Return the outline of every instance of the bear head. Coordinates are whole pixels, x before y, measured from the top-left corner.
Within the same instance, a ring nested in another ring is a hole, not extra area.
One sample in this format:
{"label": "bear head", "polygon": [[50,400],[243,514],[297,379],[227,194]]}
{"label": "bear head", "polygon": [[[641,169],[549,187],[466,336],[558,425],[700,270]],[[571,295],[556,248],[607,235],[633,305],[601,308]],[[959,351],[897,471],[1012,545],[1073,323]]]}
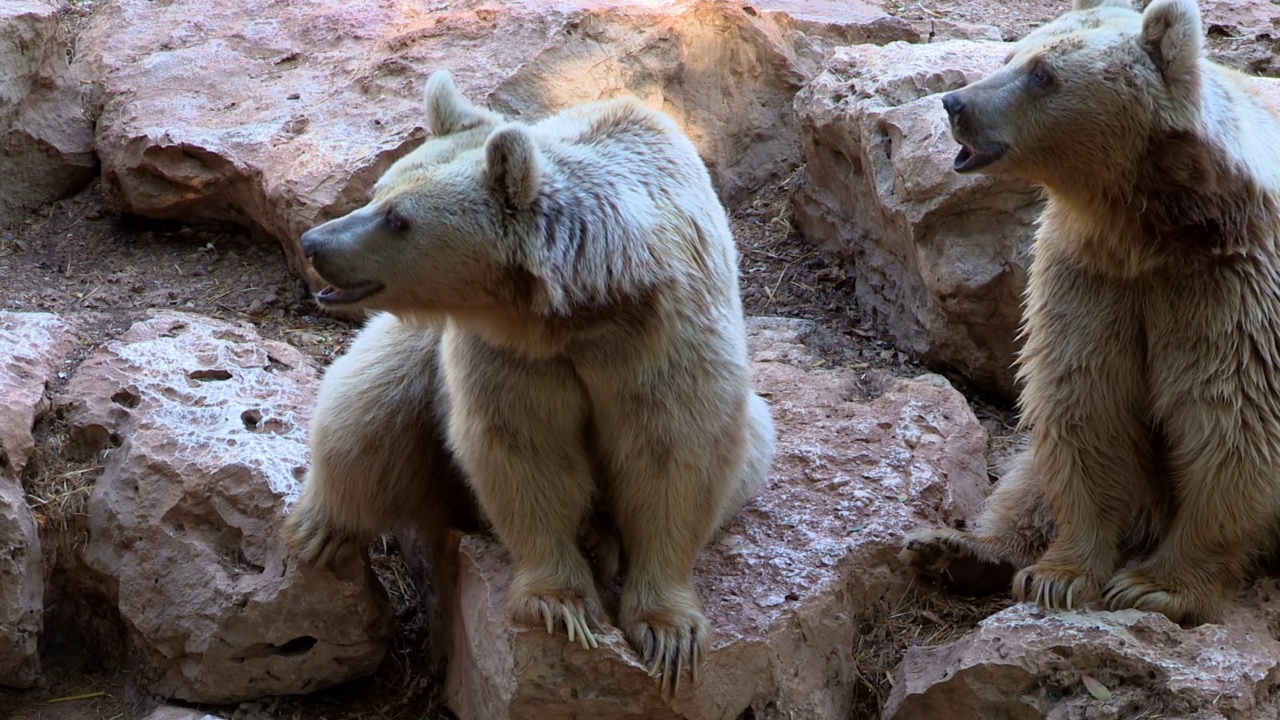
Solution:
{"label": "bear head", "polygon": [[520,211],[531,206],[539,191],[540,154],[527,125],[507,122],[501,115],[475,106],[459,94],[448,71],[438,70],[427,80],[425,101],[430,136],[422,145],[393,164],[376,182],[368,205],[306,231],[301,238],[302,252],[328,286],[314,295],[323,306],[434,313],[470,310],[502,302],[504,294],[521,293],[521,248],[505,239],[520,235],[508,226],[527,220]]}
{"label": "bear head", "polygon": [[1194,132],[1198,122],[1202,74],[1202,34],[1200,14],[1195,0],[1154,0],[1140,13],[1121,0],[1076,0],[1073,10],[1034,31],[1017,44],[1000,70],[942,98],[955,140],[962,146],[953,163],[956,172],[1010,173],[1050,188],[1092,189],[1104,193],[1133,181],[1153,138]]}

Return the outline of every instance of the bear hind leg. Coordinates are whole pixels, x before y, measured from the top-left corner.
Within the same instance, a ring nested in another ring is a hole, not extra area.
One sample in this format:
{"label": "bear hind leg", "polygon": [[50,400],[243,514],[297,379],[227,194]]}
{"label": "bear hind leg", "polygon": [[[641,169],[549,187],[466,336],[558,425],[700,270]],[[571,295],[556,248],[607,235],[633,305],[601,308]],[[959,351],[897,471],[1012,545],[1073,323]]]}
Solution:
{"label": "bear hind leg", "polygon": [[1043,486],[1034,471],[1032,451],[1027,449],[1015,456],[970,528],[964,531],[947,528],[923,528],[909,535],[899,559],[952,591],[971,596],[989,595],[1008,588],[1015,572],[1032,564],[1046,550],[1054,535],[1053,519],[1047,508]]}
{"label": "bear hind leg", "polygon": [[474,504],[444,445],[434,416],[440,381],[436,367],[438,337],[433,330],[413,327],[385,314],[372,317],[347,352],[327,369],[322,380],[310,431],[311,463],[302,493],[287,517],[282,533],[292,552],[304,562],[331,567],[358,553],[381,532],[406,525],[433,531],[447,526],[468,529],[476,523]]}

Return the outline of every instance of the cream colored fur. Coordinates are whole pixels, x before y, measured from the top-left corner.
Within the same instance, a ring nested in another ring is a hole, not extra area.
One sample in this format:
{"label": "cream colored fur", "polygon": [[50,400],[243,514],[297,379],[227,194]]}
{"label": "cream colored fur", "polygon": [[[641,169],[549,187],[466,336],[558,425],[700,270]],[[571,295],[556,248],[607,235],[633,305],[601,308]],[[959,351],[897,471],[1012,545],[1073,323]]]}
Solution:
{"label": "cream colored fur", "polygon": [[[443,480],[432,471],[442,455],[457,466],[516,564],[506,607],[518,623],[565,627],[571,638],[592,646],[602,613],[592,570],[578,537],[584,530],[607,566],[616,564],[617,542],[626,568],[617,622],[664,686],[696,666],[708,650],[709,629],[691,578],[695,558],[716,528],[732,517],[766,479],[775,437],[768,407],[750,386],[734,244],[725,214],[695,149],[670,120],[630,98],[580,106],[533,124],[509,122],[462,99],[444,72],[428,81],[428,110],[435,137],[388,169],[368,206],[309,231],[303,241],[317,271],[340,289],[378,283],[382,289],[354,304],[381,311],[325,377],[312,432],[313,469],[287,530],[305,559],[325,558],[331,545],[355,546],[394,524],[432,515],[427,492]],[[423,432],[429,418],[438,418],[439,433]]]}
{"label": "cream colored fur", "polygon": [[1023,421],[1030,433],[1030,448],[996,490],[971,531],[924,530],[910,538],[905,558],[937,573],[960,559],[1013,563],[1023,569],[1012,579],[1014,596],[1052,608],[1075,607],[1100,598],[1108,608],[1148,608],[1189,623],[1214,619],[1255,558],[1273,547],[1280,495],[1280,121],[1245,77],[1203,59],[1200,15],[1194,0],[1155,0],[1140,14],[1114,4],[1090,3],[1026,37],[1000,72],[959,91],[947,102],[957,140],[991,160],[985,171],[1015,173],[1044,185],[1049,200],[1036,241],[1029,283],[1020,367]]}

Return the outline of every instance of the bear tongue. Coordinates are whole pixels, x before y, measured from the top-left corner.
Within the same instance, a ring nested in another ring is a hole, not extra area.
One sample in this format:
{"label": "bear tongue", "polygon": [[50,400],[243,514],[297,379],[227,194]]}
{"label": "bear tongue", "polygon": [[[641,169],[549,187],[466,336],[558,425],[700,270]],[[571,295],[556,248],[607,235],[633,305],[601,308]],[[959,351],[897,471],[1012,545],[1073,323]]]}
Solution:
{"label": "bear tongue", "polygon": [[960,149],[955,158],[953,164],[953,168],[957,171],[964,171],[971,160],[973,160],[976,154],[969,146],[962,144]]}
{"label": "bear tongue", "polygon": [[323,288],[315,293],[316,299],[323,304],[332,305],[348,304],[358,302],[371,296],[383,289],[383,284],[376,281],[370,281],[347,288],[338,288],[331,285]]}

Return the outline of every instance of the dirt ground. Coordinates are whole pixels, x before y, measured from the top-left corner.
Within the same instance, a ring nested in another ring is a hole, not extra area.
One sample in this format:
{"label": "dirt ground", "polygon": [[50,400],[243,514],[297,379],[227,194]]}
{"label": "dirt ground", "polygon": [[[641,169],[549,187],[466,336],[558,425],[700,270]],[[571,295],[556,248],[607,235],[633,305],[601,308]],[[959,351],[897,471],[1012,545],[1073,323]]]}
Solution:
{"label": "dirt ground", "polygon": [[[91,348],[120,334],[151,308],[170,308],[252,323],[264,337],[288,342],[306,352],[321,366],[343,352],[357,326],[322,314],[287,266],[278,244],[235,227],[189,226],[127,218],[107,209],[97,182],[79,194],[46,207],[12,228],[0,229],[0,309],[77,314],[91,320],[79,361]],[[835,362],[858,369],[870,389],[884,376],[911,376],[923,372],[917,360],[877,334],[852,303],[852,280],[795,232],[790,221],[789,178],[733,210],[733,226],[740,246],[744,306],[748,314],[811,318],[831,331],[832,341],[820,349]],[[374,676],[302,698],[277,698],[207,710],[234,720],[379,718],[388,720],[449,717],[438,705],[430,679],[423,674],[425,629],[413,586],[393,545],[374,547],[375,568],[396,605],[399,633],[389,658]],[[141,717],[158,702],[130,685],[128,668],[110,666],[88,639],[67,633],[55,614],[46,628],[46,687],[26,692],[0,692],[0,716],[24,720],[113,720]],[[1005,602],[957,602],[925,589],[915,589],[863,622],[853,719],[876,718],[890,688],[890,678],[907,645],[940,643],[969,628]],[[52,451],[62,430],[53,418],[36,428],[43,448],[24,481],[52,554],[73,552],[83,528],[81,512],[94,469],[67,464]],[[1048,0],[939,0],[935,2],[884,2],[887,11],[919,24],[942,18],[997,25],[1009,40],[1064,10],[1068,3]],[[1005,453],[1012,439],[1010,410],[971,396],[972,407],[992,434],[994,455]],[[78,2],[67,15],[73,33],[92,5]],[[50,565],[67,564],[51,556]]]}

